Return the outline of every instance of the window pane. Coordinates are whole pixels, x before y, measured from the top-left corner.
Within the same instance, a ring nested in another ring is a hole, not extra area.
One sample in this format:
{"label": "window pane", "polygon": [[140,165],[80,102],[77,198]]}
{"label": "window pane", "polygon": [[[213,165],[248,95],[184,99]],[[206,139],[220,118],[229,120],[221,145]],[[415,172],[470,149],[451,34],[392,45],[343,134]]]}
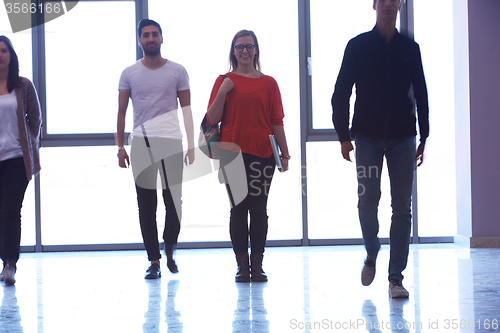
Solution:
{"label": "window pane", "polygon": [[[339,144],[330,142],[309,142],[307,146],[308,203],[308,215],[309,237],[313,239],[358,238],[362,238],[357,206],[358,200],[357,192],[358,188],[355,163],[346,162],[342,157]],[[389,232],[392,212],[391,207],[389,183],[386,165],[384,161],[381,177],[381,185],[382,195],[380,201],[378,213],[380,228],[379,237],[384,238],[389,237]],[[325,151],[331,152],[325,155]]]}
{"label": "window pane", "polygon": [[[440,1],[440,11],[431,11],[427,10],[435,3],[430,0],[420,0],[414,2],[415,23],[415,39],[420,45],[425,75],[429,93],[430,115],[430,136],[426,143],[425,156],[425,162],[418,170],[418,178],[419,236],[452,236],[456,234],[456,183],[455,160],[455,139],[454,92],[453,13],[453,0]],[[432,27],[427,22],[433,22]],[[468,43],[465,39],[462,43]]]}
{"label": "window pane", "polygon": [[31,29],[30,29],[15,33],[11,33],[12,29],[11,29],[9,20],[6,11],[0,9],[0,35],[4,35],[8,37],[11,41],[13,45],[15,51],[19,59],[20,75],[29,79],[32,80],[32,46]]}
{"label": "window pane", "polygon": [[35,179],[33,178],[29,183],[24,197],[23,204],[21,212],[21,225],[22,229],[21,240],[21,246],[35,245],[36,241],[35,232],[36,228],[35,213],[35,194],[34,187]]}
{"label": "window pane", "polygon": [[[0,9],[0,35],[5,35],[10,39],[12,43],[19,60],[20,75],[27,78],[31,81],[32,79],[32,56],[31,29],[15,33],[11,33],[12,30],[10,24],[6,11]],[[21,215],[22,232],[21,239],[21,245],[24,246],[35,245],[35,233],[34,182],[34,178],[29,184],[25,194]]]}
{"label": "window pane", "polygon": [[142,243],[138,220],[138,214],[134,183],[131,169],[122,169],[117,166],[116,147],[66,147],[64,148],[41,148],[41,158],[43,169],[40,177],[41,183],[42,245],[49,245],[121,243]]}
{"label": "window pane", "polygon": [[[375,12],[373,8],[373,0],[326,1],[320,0],[311,0],[311,48],[312,64],[313,128],[333,128],[331,99],[339,70],[342,62],[345,48],[349,40],[361,33],[371,30],[375,24]],[[355,98],[354,91],[351,100],[351,117]]]}
{"label": "window pane", "polygon": [[[46,126],[49,134],[77,133],[116,133],[116,118],[118,106],[118,82],[122,70],[133,63],[136,57],[135,6],[134,1],[80,1],[77,6],[66,14],[45,24],[47,87],[47,115]],[[132,128],[131,112],[130,111],[127,132]]]}
{"label": "window pane", "polygon": [[[302,237],[301,216],[300,152],[299,117],[298,23],[297,2],[287,0],[271,1],[259,0],[253,1],[251,5],[231,0],[219,0],[215,2],[193,0],[181,1],[149,0],[149,16],[162,26],[164,41],[162,48],[162,56],[181,64],[187,69],[190,79],[193,115],[197,129],[206,111],[210,93],[214,82],[218,75],[227,72],[230,43],[235,33],[242,29],[254,30],[259,41],[262,71],[274,77],[278,83],[281,91],[285,114],[285,129],[291,156],[290,171],[283,174],[276,173],[273,179],[268,205],[269,225],[268,239],[298,239]],[[229,241],[228,223],[229,217],[229,203],[225,191],[216,178],[206,179],[206,189],[211,188],[216,192],[213,197],[217,199],[221,205],[222,212],[211,213],[207,221],[207,211],[197,208],[187,209],[191,204],[190,187],[194,186],[186,182],[183,192],[183,223],[179,241],[203,241],[210,237]],[[281,19],[276,25],[276,17]]]}
{"label": "window pane", "polygon": [[[348,41],[361,33],[372,30],[375,25],[376,16],[373,6],[373,0],[328,1],[318,0],[311,0],[311,46],[312,68],[312,103],[313,129],[333,128],[331,99],[336,81],[341,65],[345,49]],[[351,97],[351,119],[355,100],[355,88]],[[396,25],[398,31],[400,22],[398,18]]]}

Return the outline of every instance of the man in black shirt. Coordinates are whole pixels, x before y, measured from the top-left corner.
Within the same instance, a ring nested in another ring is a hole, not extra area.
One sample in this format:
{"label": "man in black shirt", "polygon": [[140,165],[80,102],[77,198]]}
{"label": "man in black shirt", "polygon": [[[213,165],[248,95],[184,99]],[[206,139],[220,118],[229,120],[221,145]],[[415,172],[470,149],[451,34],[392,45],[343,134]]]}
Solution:
{"label": "man in black shirt", "polygon": [[[384,155],[386,159],[390,180],[393,213],[390,234],[389,293],[392,298],[400,297],[407,298],[409,294],[402,284],[403,277],[402,272],[406,267],[409,249],[411,226],[411,200],[414,169],[423,162],[424,145],[429,133],[428,108],[428,99],[419,46],[412,40],[399,34],[395,27],[397,15],[401,5],[401,0],[374,0],[373,7],[376,11],[376,24],[373,30],[362,34],[350,40],[347,46],[332,98],[333,122],[341,143],[341,152],[344,159],[351,161],[350,152],[354,149],[350,138],[355,140],[359,200],[358,205],[359,217],[367,255],[361,278],[363,285],[367,286],[373,281],[375,274],[375,262],[381,245],[378,237],[379,225],[377,215],[380,196],[380,178]],[[356,99],[351,129],[349,132],[349,101],[354,83],[356,87]],[[416,113],[418,117],[420,140],[418,148],[416,146]]]}

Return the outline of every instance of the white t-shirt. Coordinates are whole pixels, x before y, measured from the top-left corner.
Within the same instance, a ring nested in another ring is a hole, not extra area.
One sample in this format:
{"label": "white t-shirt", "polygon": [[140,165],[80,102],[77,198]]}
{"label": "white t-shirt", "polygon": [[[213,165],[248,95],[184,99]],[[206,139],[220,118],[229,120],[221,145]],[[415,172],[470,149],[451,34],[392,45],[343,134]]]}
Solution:
{"label": "white t-shirt", "polygon": [[17,113],[17,99],[14,89],[11,93],[0,96],[0,161],[2,161],[23,156],[21,147]]}
{"label": "white t-shirt", "polygon": [[152,136],[178,139],[182,139],[182,135],[178,115],[178,108],[177,91],[189,90],[189,80],[187,72],[183,66],[172,61],[168,60],[165,65],[158,69],[151,70],[143,65],[140,59],[133,65],[128,67],[122,72],[119,83],[119,90],[130,90],[133,107],[134,129],[133,136],[143,136],[141,125],[144,125],[147,136]]}

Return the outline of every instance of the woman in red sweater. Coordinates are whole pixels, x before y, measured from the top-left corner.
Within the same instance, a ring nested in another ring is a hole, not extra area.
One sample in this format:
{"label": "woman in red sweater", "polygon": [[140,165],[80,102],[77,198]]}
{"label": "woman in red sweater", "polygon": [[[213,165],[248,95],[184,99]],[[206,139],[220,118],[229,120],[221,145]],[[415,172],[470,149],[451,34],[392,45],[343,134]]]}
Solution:
{"label": "woman in red sweater", "polygon": [[[259,59],[260,50],[256,36],[252,31],[242,30],[237,33],[232,40],[230,52],[230,63],[231,71],[217,78],[211,93],[207,115],[209,123],[213,125],[221,122],[222,132],[219,147],[221,151],[221,167],[227,165],[241,153],[244,163],[248,193],[241,202],[234,202],[230,191],[231,208],[230,221],[230,235],[238,266],[238,270],[235,278],[236,282],[263,282],[268,280],[262,268],[262,263],[268,228],[267,203],[269,189],[276,165],[270,144],[269,135],[274,134],[281,152],[282,172],[288,170],[289,154],[283,124],[284,115],[280,92],[276,81],[271,77],[261,73]],[[229,191],[231,187],[231,179],[225,183]],[[250,238],[251,255],[248,254],[248,242]],[[250,214],[250,225],[248,225],[248,214]]]}

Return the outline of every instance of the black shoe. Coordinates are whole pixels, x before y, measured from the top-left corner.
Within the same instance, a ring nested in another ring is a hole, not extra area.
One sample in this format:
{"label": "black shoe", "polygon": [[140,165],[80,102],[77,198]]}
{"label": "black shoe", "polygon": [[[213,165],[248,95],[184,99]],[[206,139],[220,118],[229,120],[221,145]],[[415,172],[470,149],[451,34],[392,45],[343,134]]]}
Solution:
{"label": "black shoe", "polygon": [[174,259],[173,258],[171,259],[167,258],[167,266],[171,273],[178,273],[178,268],[176,264]]}
{"label": "black shoe", "polygon": [[234,280],[237,282],[250,282],[250,274],[249,261],[249,257],[248,253],[246,253],[242,254],[236,255],[236,259],[238,267],[238,270]]}
{"label": "black shoe", "polygon": [[263,253],[260,253],[256,254],[252,253],[250,257],[251,261],[251,278],[252,282],[264,282],[268,281],[268,280],[267,276],[263,270],[262,265],[263,257]]}
{"label": "black shoe", "polygon": [[171,273],[178,273],[178,268],[173,258],[173,254],[174,254],[177,247],[177,245],[175,244],[165,244],[164,247],[165,253],[167,260],[167,266]]}
{"label": "black shoe", "polygon": [[146,272],[145,279],[157,279],[161,277],[161,270],[159,265],[155,263],[152,263],[150,267],[148,268]]}

